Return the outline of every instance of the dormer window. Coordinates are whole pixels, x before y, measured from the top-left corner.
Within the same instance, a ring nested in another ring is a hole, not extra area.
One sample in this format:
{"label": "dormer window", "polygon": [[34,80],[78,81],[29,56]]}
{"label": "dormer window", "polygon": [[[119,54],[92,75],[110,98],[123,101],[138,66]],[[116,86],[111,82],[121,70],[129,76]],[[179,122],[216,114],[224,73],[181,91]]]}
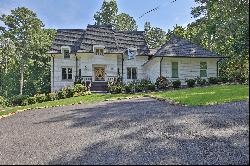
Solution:
{"label": "dormer window", "polygon": [[93,46],[93,50],[96,56],[97,55],[102,55],[103,57],[104,53],[104,48],[106,47],[99,45],[95,45],[97,46]]}
{"label": "dormer window", "polygon": [[134,59],[136,55],[136,49],[128,49],[127,54],[128,52],[128,60]]}
{"label": "dormer window", "polygon": [[70,57],[70,47],[68,46],[62,46],[61,48],[61,52],[63,55],[65,59],[71,58]]}

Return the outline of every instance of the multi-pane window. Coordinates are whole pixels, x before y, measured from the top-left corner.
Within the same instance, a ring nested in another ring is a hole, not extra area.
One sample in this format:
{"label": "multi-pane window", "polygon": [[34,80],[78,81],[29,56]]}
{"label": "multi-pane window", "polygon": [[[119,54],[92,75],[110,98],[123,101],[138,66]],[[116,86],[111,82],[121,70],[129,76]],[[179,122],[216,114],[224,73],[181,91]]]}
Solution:
{"label": "multi-pane window", "polygon": [[207,77],[207,62],[200,62],[200,77]]}
{"label": "multi-pane window", "polygon": [[72,68],[62,68],[62,80],[72,80]]}
{"label": "multi-pane window", "polygon": [[104,49],[102,48],[96,48],[95,50],[95,54],[98,55],[104,55]]}
{"label": "multi-pane window", "polygon": [[63,52],[64,58],[70,58],[69,50],[68,49],[64,49]]}
{"label": "multi-pane window", "polygon": [[178,62],[172,62],[172,78],[178,78]]}
{"label": "multi-pane window", "polygon": [[137,69],[135,68],[127,68],[127,79],[137,79]]}

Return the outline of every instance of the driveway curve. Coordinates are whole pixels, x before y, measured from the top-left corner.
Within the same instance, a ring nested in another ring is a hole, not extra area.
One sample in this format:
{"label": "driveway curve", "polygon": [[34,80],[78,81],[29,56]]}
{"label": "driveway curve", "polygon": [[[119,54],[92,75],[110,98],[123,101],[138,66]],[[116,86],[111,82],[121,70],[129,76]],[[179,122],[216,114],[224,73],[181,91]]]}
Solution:
{"label": "driveway curve", "polygon": [[165,102],[159,101],[149,98],[141,98],[137,99],[105,102],[93,105],[77,105],[21,112],[15,115],[0,120],[0,165],[11,164],[89,164],[249,164],[249,101],[236,102],[213,106],[195,107],[186,107],[171,105]]}

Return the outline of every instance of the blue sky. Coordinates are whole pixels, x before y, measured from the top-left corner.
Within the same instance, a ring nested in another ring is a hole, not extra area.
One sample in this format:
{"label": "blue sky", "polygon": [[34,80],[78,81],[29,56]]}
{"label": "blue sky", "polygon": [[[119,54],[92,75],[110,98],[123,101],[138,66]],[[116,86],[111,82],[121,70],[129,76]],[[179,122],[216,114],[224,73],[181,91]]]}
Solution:
{"label": "blue sky", "polygon": [[[64,28],[80,28],[84,29],[89,24],[94,24],[93,16],[101,7],[103,0],[0,0],[0,14],[10,14],[10,10],[11,10],[19,6],[23,6],[27,7],[37,13],[38,17],[42,20],[46,28],[53,28],[57,29]],[[123,12],[127,13],[135,18],[138,24],[139,30],[143,30],[144,25],[145,21],[150,21],[151,25],[159,27],[165,30],[172,29],[176,24],[180,25],[185,26],[194,20],[191,15],[191,7],[195,6],[194,0],[177,0],[175,3],[171,3],[171,0],[117,0],[118,5],[119,13]],[[158,6],[161,5],[159,9],[156,11],[144,16],[140,20],[139,18],[142,14]],[[0,26],[4,24],[0,22]]]}

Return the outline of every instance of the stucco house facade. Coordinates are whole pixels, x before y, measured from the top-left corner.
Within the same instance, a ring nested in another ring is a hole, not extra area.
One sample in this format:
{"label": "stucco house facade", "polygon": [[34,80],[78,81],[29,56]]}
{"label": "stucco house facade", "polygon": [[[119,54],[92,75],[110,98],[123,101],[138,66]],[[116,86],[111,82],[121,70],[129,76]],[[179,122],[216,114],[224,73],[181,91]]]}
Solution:
{"label": "stucco house facade", "polygon": [[144,32],[142,31],[116,31],[109,25],[104,25],[100,26],[94,25],[88,25],[86,29],[61,29],[57,30],[57,34],[52,44],[51,49],[48,53],[51,57],[51,91],[56,91],[68,86],[72,86],[77,79],[80,79],[85,82],[91,83],[92,87],[96,86],[99,91],[98,85],[103,85],[119,77],[121,77],[124,83],[128,83],[135,80],[147,79],[152,82],[156,81],[157,77],[162,76],[166,77],[170,80],[181,80],[182,84],[185,84],[185,80],[190,78],[201,77],[206,79],[210,77],[218,77],[218,62],[223,57],[198,46],[186,40],[177,37],[173,37],[161,47],[158,49],[149,49],[145,41]]}

